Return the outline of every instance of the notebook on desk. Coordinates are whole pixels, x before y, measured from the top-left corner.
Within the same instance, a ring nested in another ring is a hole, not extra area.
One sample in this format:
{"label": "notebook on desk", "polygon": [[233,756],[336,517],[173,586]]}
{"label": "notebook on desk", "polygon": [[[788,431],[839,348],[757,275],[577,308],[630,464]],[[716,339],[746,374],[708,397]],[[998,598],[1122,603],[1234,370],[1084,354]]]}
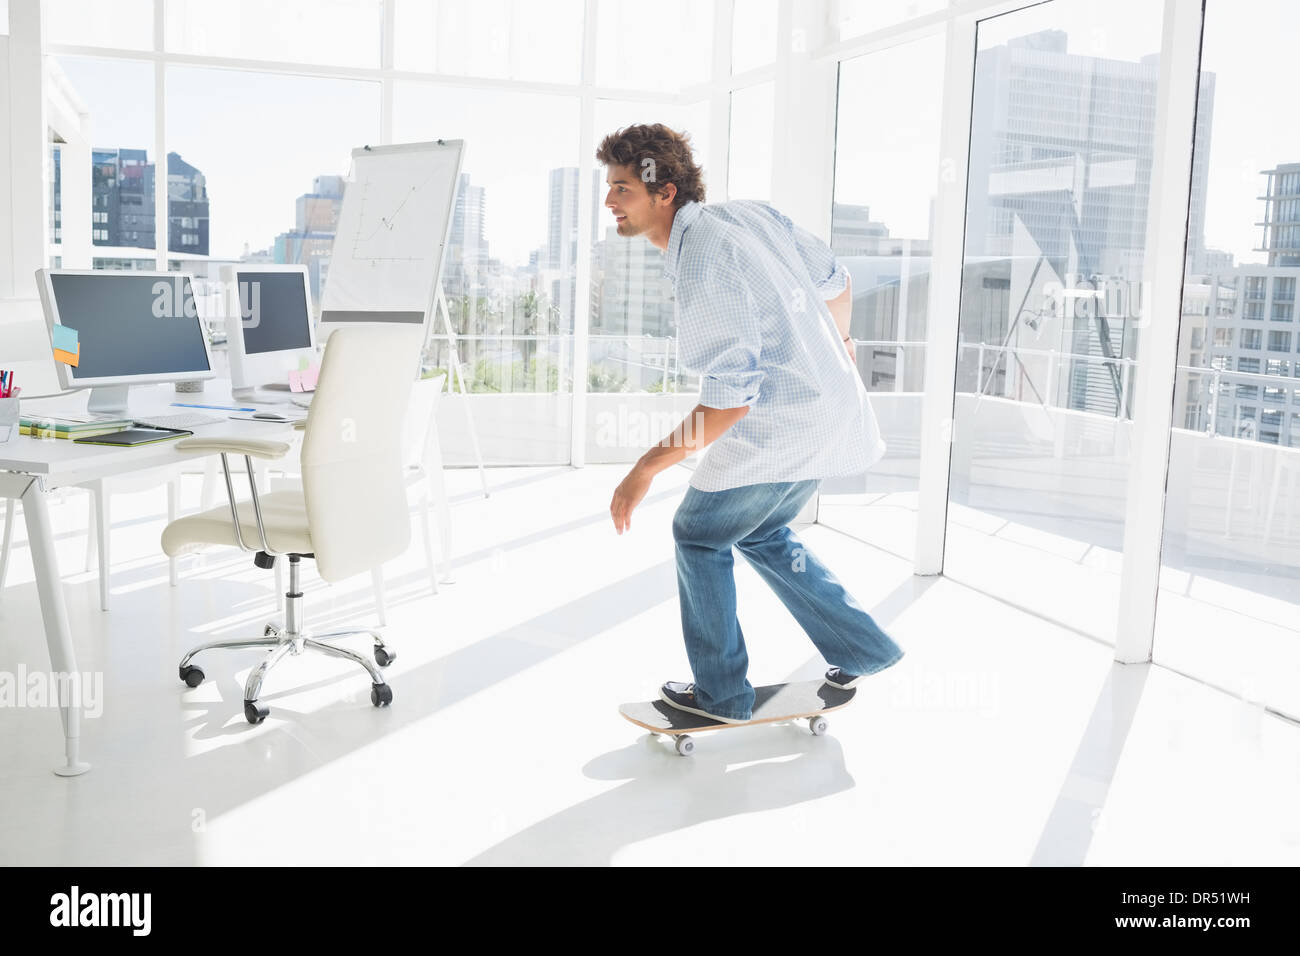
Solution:
{"label": "notebook on desk", "polygon": [[77,443],[117,446],[132,446],[174,439],[194,434],[188,429],[134,427],[111,433],[73,439]]}

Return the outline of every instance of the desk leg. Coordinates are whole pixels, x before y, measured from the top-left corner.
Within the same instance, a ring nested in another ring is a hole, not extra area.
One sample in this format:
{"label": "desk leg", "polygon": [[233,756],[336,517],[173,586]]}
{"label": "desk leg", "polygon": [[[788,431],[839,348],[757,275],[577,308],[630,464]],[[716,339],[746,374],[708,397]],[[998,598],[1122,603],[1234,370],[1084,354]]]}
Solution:
{"label": "desk leg", "polygon": [[[21,496],[52,669],[55,675],[77,675],[75,653],[69,628],[62,584],[57,564],[53,533],[48,512],[46,494],[40,489],[38,481],[33,479]],[[53,771],[60,776],[75,776],[90,770],[90,764],[79,761],[79,740],[81,717],[81,702],[74,693],[69,700],[60,700],[60,711],[65,733],[65,763]],[[68,682],[68,686],[80,687],[78,680]]]}

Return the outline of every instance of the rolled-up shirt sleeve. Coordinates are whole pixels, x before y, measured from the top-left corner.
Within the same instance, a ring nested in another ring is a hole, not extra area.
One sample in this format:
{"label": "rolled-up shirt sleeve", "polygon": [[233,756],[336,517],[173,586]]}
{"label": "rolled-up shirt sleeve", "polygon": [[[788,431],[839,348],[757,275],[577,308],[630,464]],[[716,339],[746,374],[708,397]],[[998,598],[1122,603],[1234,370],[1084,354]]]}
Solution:
{"label": "rolled-up shirt sleeve", "polygon": [[792,239],[808,271],[814,286],[824,300],[835,298],[844,291],[848,280],[848,273],[844,266],[839,264],[833,252],[827,244],[810,232],[794,224],[787,218],[790,227]]}
{"label": "rolled-up shirt sleeve", "polygon": [[725,263],[705,267],[698,276],[682,277],[677,286],[680,360],[686,368],[699,374],[701,381],[700,404],[713,408],[733,408],[755,404],[758,399],[765,374],[760,366],[761,334],[759,319],[747,290],[737,277],[737,271]]}

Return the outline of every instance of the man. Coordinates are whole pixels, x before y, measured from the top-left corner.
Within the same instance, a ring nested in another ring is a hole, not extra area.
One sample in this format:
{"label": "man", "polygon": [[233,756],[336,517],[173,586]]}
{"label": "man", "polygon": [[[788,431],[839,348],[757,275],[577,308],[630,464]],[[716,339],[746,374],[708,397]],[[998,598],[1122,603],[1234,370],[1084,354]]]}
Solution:
{"label": "man", "polygon": [[673,433],[643,455],[613,494],[610,511],[619,535],[630,528],[632,512],[645,496],[655,474],[710,445],[673,520],[683,632],[694,681],[664,683],[660,696],[673,707],[730,723],[749,720],[755,693],[747,678],[748,657],[737,615],[732,550],[737,547],[784,603],[831,666],[825,681],[845,689],[900,659],[903,653],[787,527],[826,477],[862,473],[885,453],[874,415],[850,355],[851,290],[848,275],[825,244],[765,203],[738,201],[705,205],[702,177],[685,136],[656,124],[628,127],[604,138],[596,157],[607,169],[607,205],[622,236],[642,235],[665,253],[664,274],[675,283],[680,362],[701,376],[700,403]]}

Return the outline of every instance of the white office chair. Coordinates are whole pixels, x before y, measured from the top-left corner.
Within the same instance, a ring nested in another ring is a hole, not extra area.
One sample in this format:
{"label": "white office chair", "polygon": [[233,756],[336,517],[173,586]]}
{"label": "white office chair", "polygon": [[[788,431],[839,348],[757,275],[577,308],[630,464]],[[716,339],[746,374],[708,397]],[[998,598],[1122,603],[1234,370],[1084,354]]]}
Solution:
{"label": "white office chair", "polygon": [[[436,422],[437,405],[447,377],[443,374],[415,382],[405,425],[403,447],[407,455],[404,474],[407,489],[417,491],[416,506],[420,514],[426,565],[433,595],[439,592],[439,579],[450,583],[451,522]],[[378,623],[383,626],[387,624],[385,590],[382,568],[375,567],[371,574]],[[430,505],[437,513],[437,560],[434,555],[435,541],[430,522]],[[287,476],[294,474],[290,463],[281,472]],[[262,482],[266,471],[265,462],[261,471],[255,470]],[[279,584],[277,567],[277,589]]]}
{"label": "white office chair", "polygon": [[[366,668],[372,679],[371,701],[376,707],[392,703],[392,692],[379,669],[396,658],[375,629],[352,627],[315,632],[303,628],[299,567],[301,557],[314,557],[321,578],[331,582],[373,569],[406,550],[410,538],[401,439],[422,339],[422,329],[395,325],[341,329],[330,338],[302,442],[302,489],[259,494],[253,472],[252,458],[271,461],[283,457],[291,447],[285,442],[245,438],[197,437],[178,441],[178,449],[221,456],[228,500],[226,505],[173,521],[163,530],[162,547],[169,556],[189,552],[210,544],[231,545],[255,553],[258,567],[271,568],[277,558],[287,556],[290,570],[283,625],[270,622],[259,637],[213,641],[191,650],[179,663],[180,678],[193,688],[203,681],[204,671],[189,663],[196,654],[212,648],[265,646],[271,649],[245,683],[244,708],[247,721],[260,724],[269,711],[257,701],[267,672],[287,654],[299,654],[309,649],[350,660]],[[374,641],[374,661],[321,639],[367,633]],[[252,498],[237,501],[228,461],[229,454],[243,455]]]}

